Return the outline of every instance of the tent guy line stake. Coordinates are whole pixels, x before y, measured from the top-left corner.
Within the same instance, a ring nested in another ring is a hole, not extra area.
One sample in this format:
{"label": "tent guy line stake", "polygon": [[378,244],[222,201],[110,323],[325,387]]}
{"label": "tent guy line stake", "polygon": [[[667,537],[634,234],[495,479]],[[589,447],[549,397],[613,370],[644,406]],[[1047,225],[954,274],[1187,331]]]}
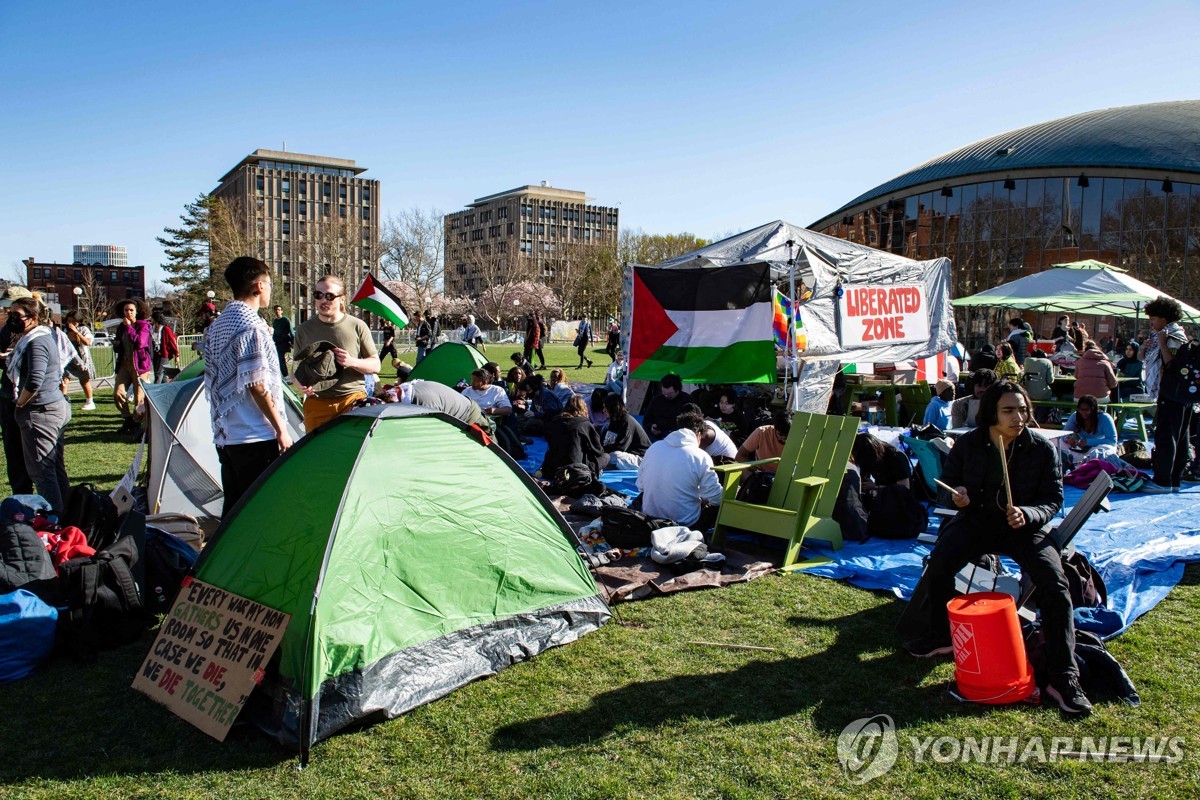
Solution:
{"label": "tent guy line stake", "polygon": [[692,645],[717,647],[730,649],[755,651],[778,652],[776,648],[726,643],[722,643],[701,641],[690,641],[686,643]]}

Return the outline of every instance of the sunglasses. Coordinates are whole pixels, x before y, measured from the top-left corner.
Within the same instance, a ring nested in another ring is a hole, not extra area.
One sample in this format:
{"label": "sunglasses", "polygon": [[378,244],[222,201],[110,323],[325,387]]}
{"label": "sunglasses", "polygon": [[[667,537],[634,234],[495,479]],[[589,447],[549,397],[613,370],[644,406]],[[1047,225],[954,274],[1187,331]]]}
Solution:
{"label": "sunglasses", "polygon": [[26,315],[14,310],[11,310],[6,313],[10,317],[14,317],[20,320],[30,319],[27,315]]}
{"label": "sunglasses", "polygon": [[314,290],[313,295],[316,300],[319,301],[323,300],[332,301],[342,296],[340,293],[324,292],[318,290]]}

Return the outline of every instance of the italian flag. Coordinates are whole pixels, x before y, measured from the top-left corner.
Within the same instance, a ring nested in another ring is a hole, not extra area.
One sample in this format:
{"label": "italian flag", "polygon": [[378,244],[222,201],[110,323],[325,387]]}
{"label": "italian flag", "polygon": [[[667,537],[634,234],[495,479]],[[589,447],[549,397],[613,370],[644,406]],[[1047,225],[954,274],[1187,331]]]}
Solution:
{"label": "italian flag", "polygon": [[670,373],[678,374],[685,383],[769,383],[777,380],[773,327],[774,305],[768,263],[730,267],[689,269],[634,267],[633,305],[629,360],[630,377],[655,381]]}
{"label": "italian flag", "polygon": [[408,323],[408,316],[401,304],[399,298],[387,289],[382,282],[377,281],[368,273],[362,285],[352,299],[351,304],[375,314],[393,323],[397,329],[405,327]]}

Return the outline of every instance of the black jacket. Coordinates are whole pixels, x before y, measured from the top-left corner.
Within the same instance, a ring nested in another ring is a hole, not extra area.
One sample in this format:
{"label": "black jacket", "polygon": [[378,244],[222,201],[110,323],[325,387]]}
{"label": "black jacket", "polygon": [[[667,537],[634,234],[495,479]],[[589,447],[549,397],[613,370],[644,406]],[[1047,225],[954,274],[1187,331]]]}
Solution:
{"label": "black jacket", "polygon": [[[686,404],[693,402],[690,394],[681,391],[674,398],[669,400],[660,394],[652,398],[644,413],[644,429],[652,435],[656,440],[664,437],[675,429],[675,420]],[[657,434],[653,433],[652,429],[655,424],[660,429]]]}
{"label": "black jacket", "polygon": [[627,414],[621,418],[610,421],[609,425],[604,436],[604,450],[609,453],[618,452],[623,452],[642,457],[650,445],[650,441],[644,429],[633,416]]}
{"label": "black jacket", "polygon": [[588,465],[596,476],[600,475],[599,459],[604,452],[599,435],[589,420],[583,417],[571,417],[559,415],[545,425],[545,437],[547,441],[547,451],[542,466],[543,477],[550,480],[553,476],[553,471],[560,467],[575,463],[582,463]]}
{"label": "black jacket", "polygon": [[[1050,441],[1026,429],[1017,437],[1008,460],[1013,504],[1022,510],[1028,522],[1027,530],[1036,530],[1054,518],[1063,505],[1062,477],[1057,450]],[[984,519],[1003,522],[1005,515],[1000,455],[996,445],[989,441],[989,428],[977,428],[958,438],[947,457],[941,480],[952,487],[965,486],[972,502],[961,512]],[[955,508],[950,491],[939,489],[939,502],[951,508]]]}
{"label": "black jacket", "polygon": [[53,602],[57,583],[55,570],[47,550],[36,531],[27,524],[19,522],[9,522],[0,526],[0,594],[6,594],[22,588],[30,591],[45,600]]}

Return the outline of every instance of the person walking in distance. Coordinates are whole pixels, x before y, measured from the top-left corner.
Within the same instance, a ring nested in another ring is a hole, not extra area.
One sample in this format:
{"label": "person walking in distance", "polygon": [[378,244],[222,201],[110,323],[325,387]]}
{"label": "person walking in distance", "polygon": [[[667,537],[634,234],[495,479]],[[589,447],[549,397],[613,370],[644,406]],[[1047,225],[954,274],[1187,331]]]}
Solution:
{"label": "person walking in distance", "polygon": [[274,317],[272,321],[272,338],[282,376],[286,378],[288,374],[287,363],[287,354],[291,351],[294,341],[294,330],[292,322],[284,313],[281,305],[274,305],[273,310]]}
{"label": "person walking in distance", "polygon": [[579,364],[577,370],[583,369],[585,360],[588,367],[592,367],[592,360],[586,356],[586,350],[592,344],[593,338],[592,327],[586,315],[581,320],[577,329],[577,333],[574,343],[577,349],[579,359]]}

